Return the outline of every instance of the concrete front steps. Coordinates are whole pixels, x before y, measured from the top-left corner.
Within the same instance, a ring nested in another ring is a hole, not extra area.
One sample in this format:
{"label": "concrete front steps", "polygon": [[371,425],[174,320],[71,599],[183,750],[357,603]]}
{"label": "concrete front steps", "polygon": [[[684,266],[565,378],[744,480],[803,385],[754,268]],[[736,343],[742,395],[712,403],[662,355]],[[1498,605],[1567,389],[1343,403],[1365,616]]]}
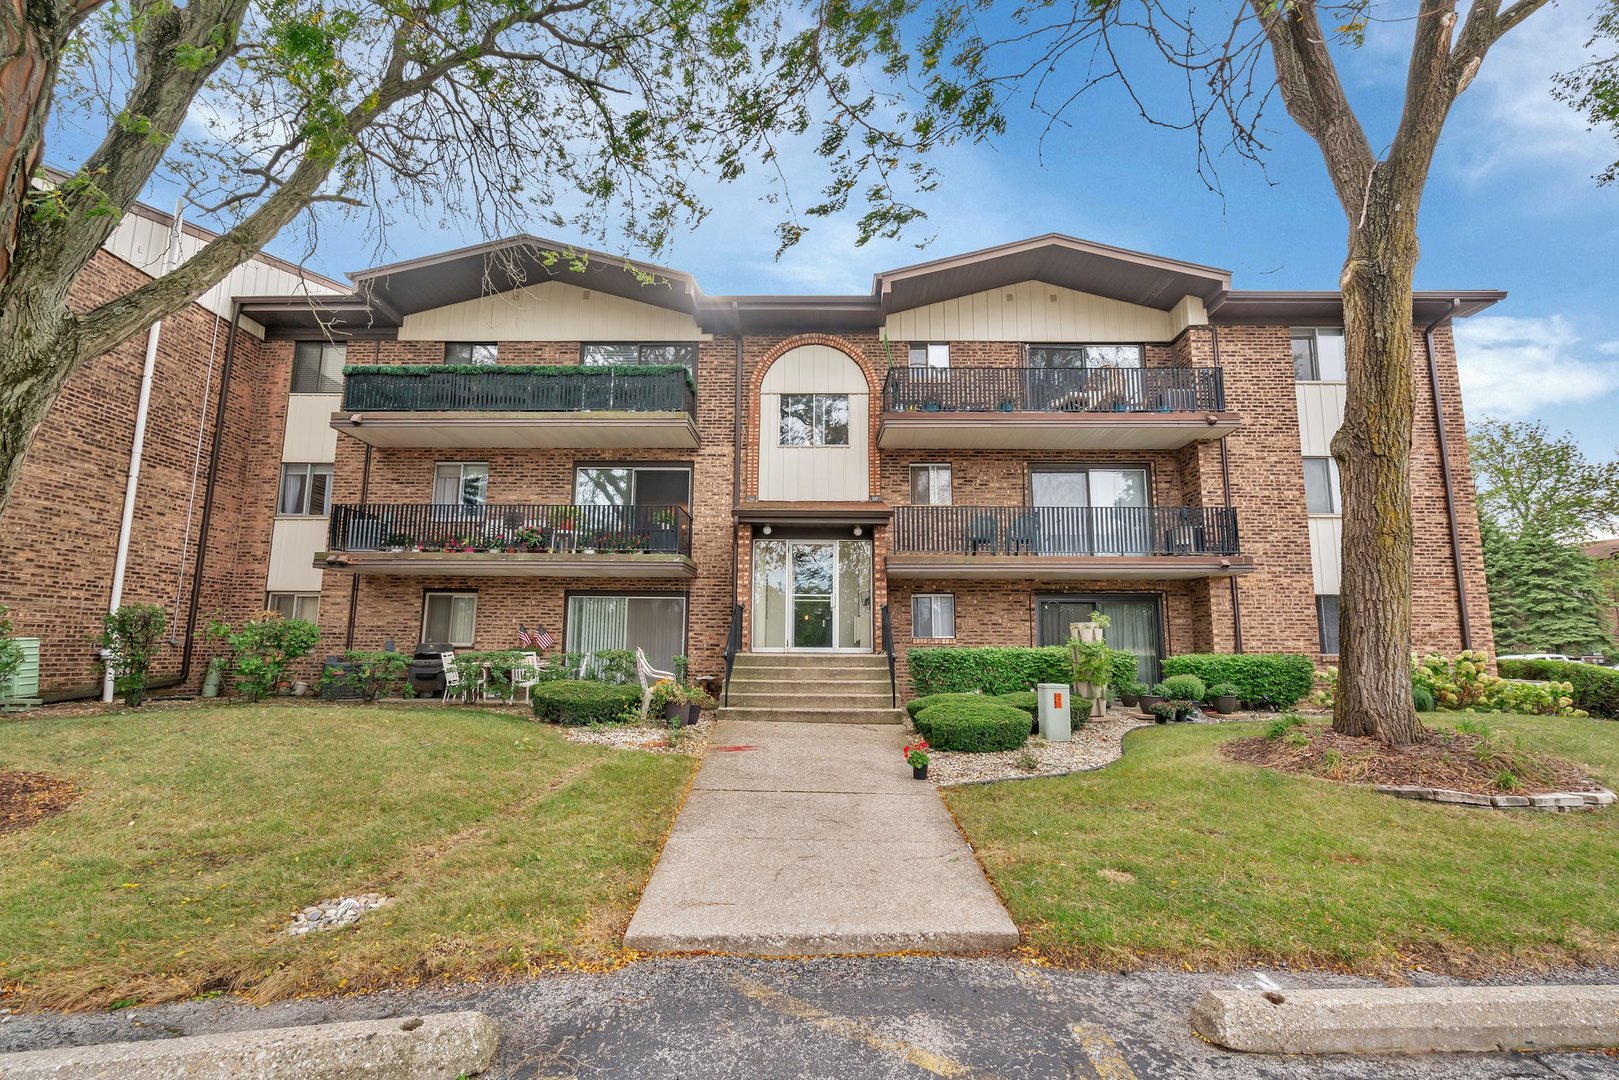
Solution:
{"label": "concrete front steps", "polygon": [[887,656],[872,654],[776,654],[744,653],[735,657],[726,705],[719,710],[720,719],[801,723],[902,724],[905,711],[893,707]]}

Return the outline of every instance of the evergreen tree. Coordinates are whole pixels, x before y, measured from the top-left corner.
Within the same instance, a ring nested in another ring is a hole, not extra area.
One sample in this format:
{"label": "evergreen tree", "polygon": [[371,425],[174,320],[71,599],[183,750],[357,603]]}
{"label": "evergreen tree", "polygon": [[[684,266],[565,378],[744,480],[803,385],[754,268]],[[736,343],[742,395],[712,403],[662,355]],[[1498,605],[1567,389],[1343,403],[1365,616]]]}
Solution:
{"label": "evergreen tree", "polygon": [[1497,650],[1502,653],[1555,652],[1576,655],[1613,651],[1614,643],[1600,617],[1601,590],[1592,560],[1578,547],[1534,531],[1509,536],[1487,518],[1481,520],[1484,556]]}

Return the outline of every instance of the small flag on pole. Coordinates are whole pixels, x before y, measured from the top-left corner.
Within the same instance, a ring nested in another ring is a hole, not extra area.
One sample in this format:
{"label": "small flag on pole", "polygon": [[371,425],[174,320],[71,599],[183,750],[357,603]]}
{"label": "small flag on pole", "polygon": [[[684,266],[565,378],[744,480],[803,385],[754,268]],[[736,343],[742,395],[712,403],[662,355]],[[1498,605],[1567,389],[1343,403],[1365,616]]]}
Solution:
{"label": "small flag on pole", "polygon": [[522,647],[546,650],[552,647],[555,643],[554,637],[541,626],[537,625],[536,631],[531,633],[523,624],[519,624],[519,643]]}

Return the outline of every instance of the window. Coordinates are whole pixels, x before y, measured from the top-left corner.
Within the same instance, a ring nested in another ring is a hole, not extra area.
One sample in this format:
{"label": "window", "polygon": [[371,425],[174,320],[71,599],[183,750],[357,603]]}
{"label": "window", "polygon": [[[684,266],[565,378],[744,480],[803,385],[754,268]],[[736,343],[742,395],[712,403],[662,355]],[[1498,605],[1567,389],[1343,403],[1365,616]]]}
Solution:
{"label": "window", "polygon": [[435,465],[433,489],[433,504],[438,505],[461,506],[471,508],[480,507],[486,504],[489,470],[487,463],[451,462],[442,462]]}
{"label": "window", "polygon": [[1339,621],[1340,605],[1340,596],[1333,594],[1318,594],[1316,598],[1316,610],[1318,621],[1320,651],[1324,654],[1335,655],[1340,652]]}
{"label": "window", "polygon": [[342,371],[346,356],[346,345],[321,342],[299,342],[295,347],[291,385],[291,393],[341,393],[343,388]]}
{"label": "window", "polygon": [[949,344],[932,343],[934,344],[913,344],[909,346],[909,366],[913,369],[925,369],[948,370],[950,366]]}
{"label": "window", "polygon": [[913,595],[912,602],[912,639],[951,639],[955,638],[954,625],[954,596],[949,594]]}
{"label": "window", "polygon": [[910,501],[912,505],[951,505],[952,500],[951,477],[951,466],[947,464],[919,464],[910,466]]}
{"label": "window", "polygon": [[445,347],[445,363],[456,365],[492,365],[497,363],[498,347],[496,343],[449,342]]}
{"label": "window", "polygon": [[1043,345],[1028,347],[1028,363],[1030,367],[1055,369],[1072,368],[1104,368],[1113,367],[1138,368],[1142,366],[1142,347],[1138,345]]}
{"label": "window", "polygon": [[271,592],[267,594],[266,609],[280,613],[285,619],[318,622],[319,593]]}
{"label": "window", "polygon": [[825,446],[849,446],[849,396],[845,394],[783,394],[781,398],[780,434],[779,445],[786,447]]}
{"label": "window", "polygon": [[424,596],[421,642],[446,643],[454,647],[467,648],[473,646],[477,596],[476,592],[428,591]]}
{"label": "window", "polygon": [[1308,514],[1329,515],[1341,514],[1340,482],[1338,466],[1334,458],[1322,457],[1305,457],[1304,468],[1307,510]]}
{"label": "window", "polygon": [[1318,381],[1343,382],[1346,378],[1344,334],[1342,329],[1330,328],[1295,328],[1292,332],[1292,351],[1296,381]]}
{"label": "window", "polygon": [[591,654],[606,650],[630,650],[641,648],[653,666],[662,670],[674,670],[673,657],[685,653],[686,601],[685,596],[641,595],[575,595],[569,597],[564,638],[566,652]]}
{"label": "window", "polygon": [[696,343],[584,343],[581,347],[581,362],[588,366],[622,364],[681,365],[695,372],[698,358],[698,347]]}
{"label": "window", "polygon": [[575,502],[582,505],[603,505],[620,506],[637,505],[690,506],[691,471],[685,467],[579,466],[575,473]]}
{"label": "window", "polygon": [[331,488],[333,465],[326,464],[289,463],[282,466],[280,490],[277,513],[284,516],[326,516],[330,510]]}

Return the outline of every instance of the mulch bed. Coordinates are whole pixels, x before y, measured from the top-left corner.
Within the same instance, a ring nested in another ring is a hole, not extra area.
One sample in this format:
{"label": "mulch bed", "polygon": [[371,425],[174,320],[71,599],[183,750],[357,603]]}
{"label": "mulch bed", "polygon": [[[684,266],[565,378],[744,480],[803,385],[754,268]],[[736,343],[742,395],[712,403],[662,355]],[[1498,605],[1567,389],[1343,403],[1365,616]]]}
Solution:
{"label": "mulch bed", "polygon": [[[1348,783],[1439,788],[1485,795],[1570,793],[1603,789],[1578,766],[1561,758],[1519,750],[1501,741],[1482,762],[1475,751],[1482,738],[1471,734],[1425,729],[1420,740],[1408,748],[1391,748],[1374,739],[1339,734],[1326,725],[1307,724],[1291,730],[1309,737],[1303,746],[1292,745],[1288,735],[1274,739],[1259,737],[1228,741],[1219,750],[1228,759],[1283,772]],[[1505,768],[1518,778],[1518,786],[1502,787],[1497,780]]]}
{"label": "mulch bed", "polygon": [[0,834],[24,829],[48,817],[63,811],[79,797],[79,791],[73,783],[44,773],[0,771]]}

